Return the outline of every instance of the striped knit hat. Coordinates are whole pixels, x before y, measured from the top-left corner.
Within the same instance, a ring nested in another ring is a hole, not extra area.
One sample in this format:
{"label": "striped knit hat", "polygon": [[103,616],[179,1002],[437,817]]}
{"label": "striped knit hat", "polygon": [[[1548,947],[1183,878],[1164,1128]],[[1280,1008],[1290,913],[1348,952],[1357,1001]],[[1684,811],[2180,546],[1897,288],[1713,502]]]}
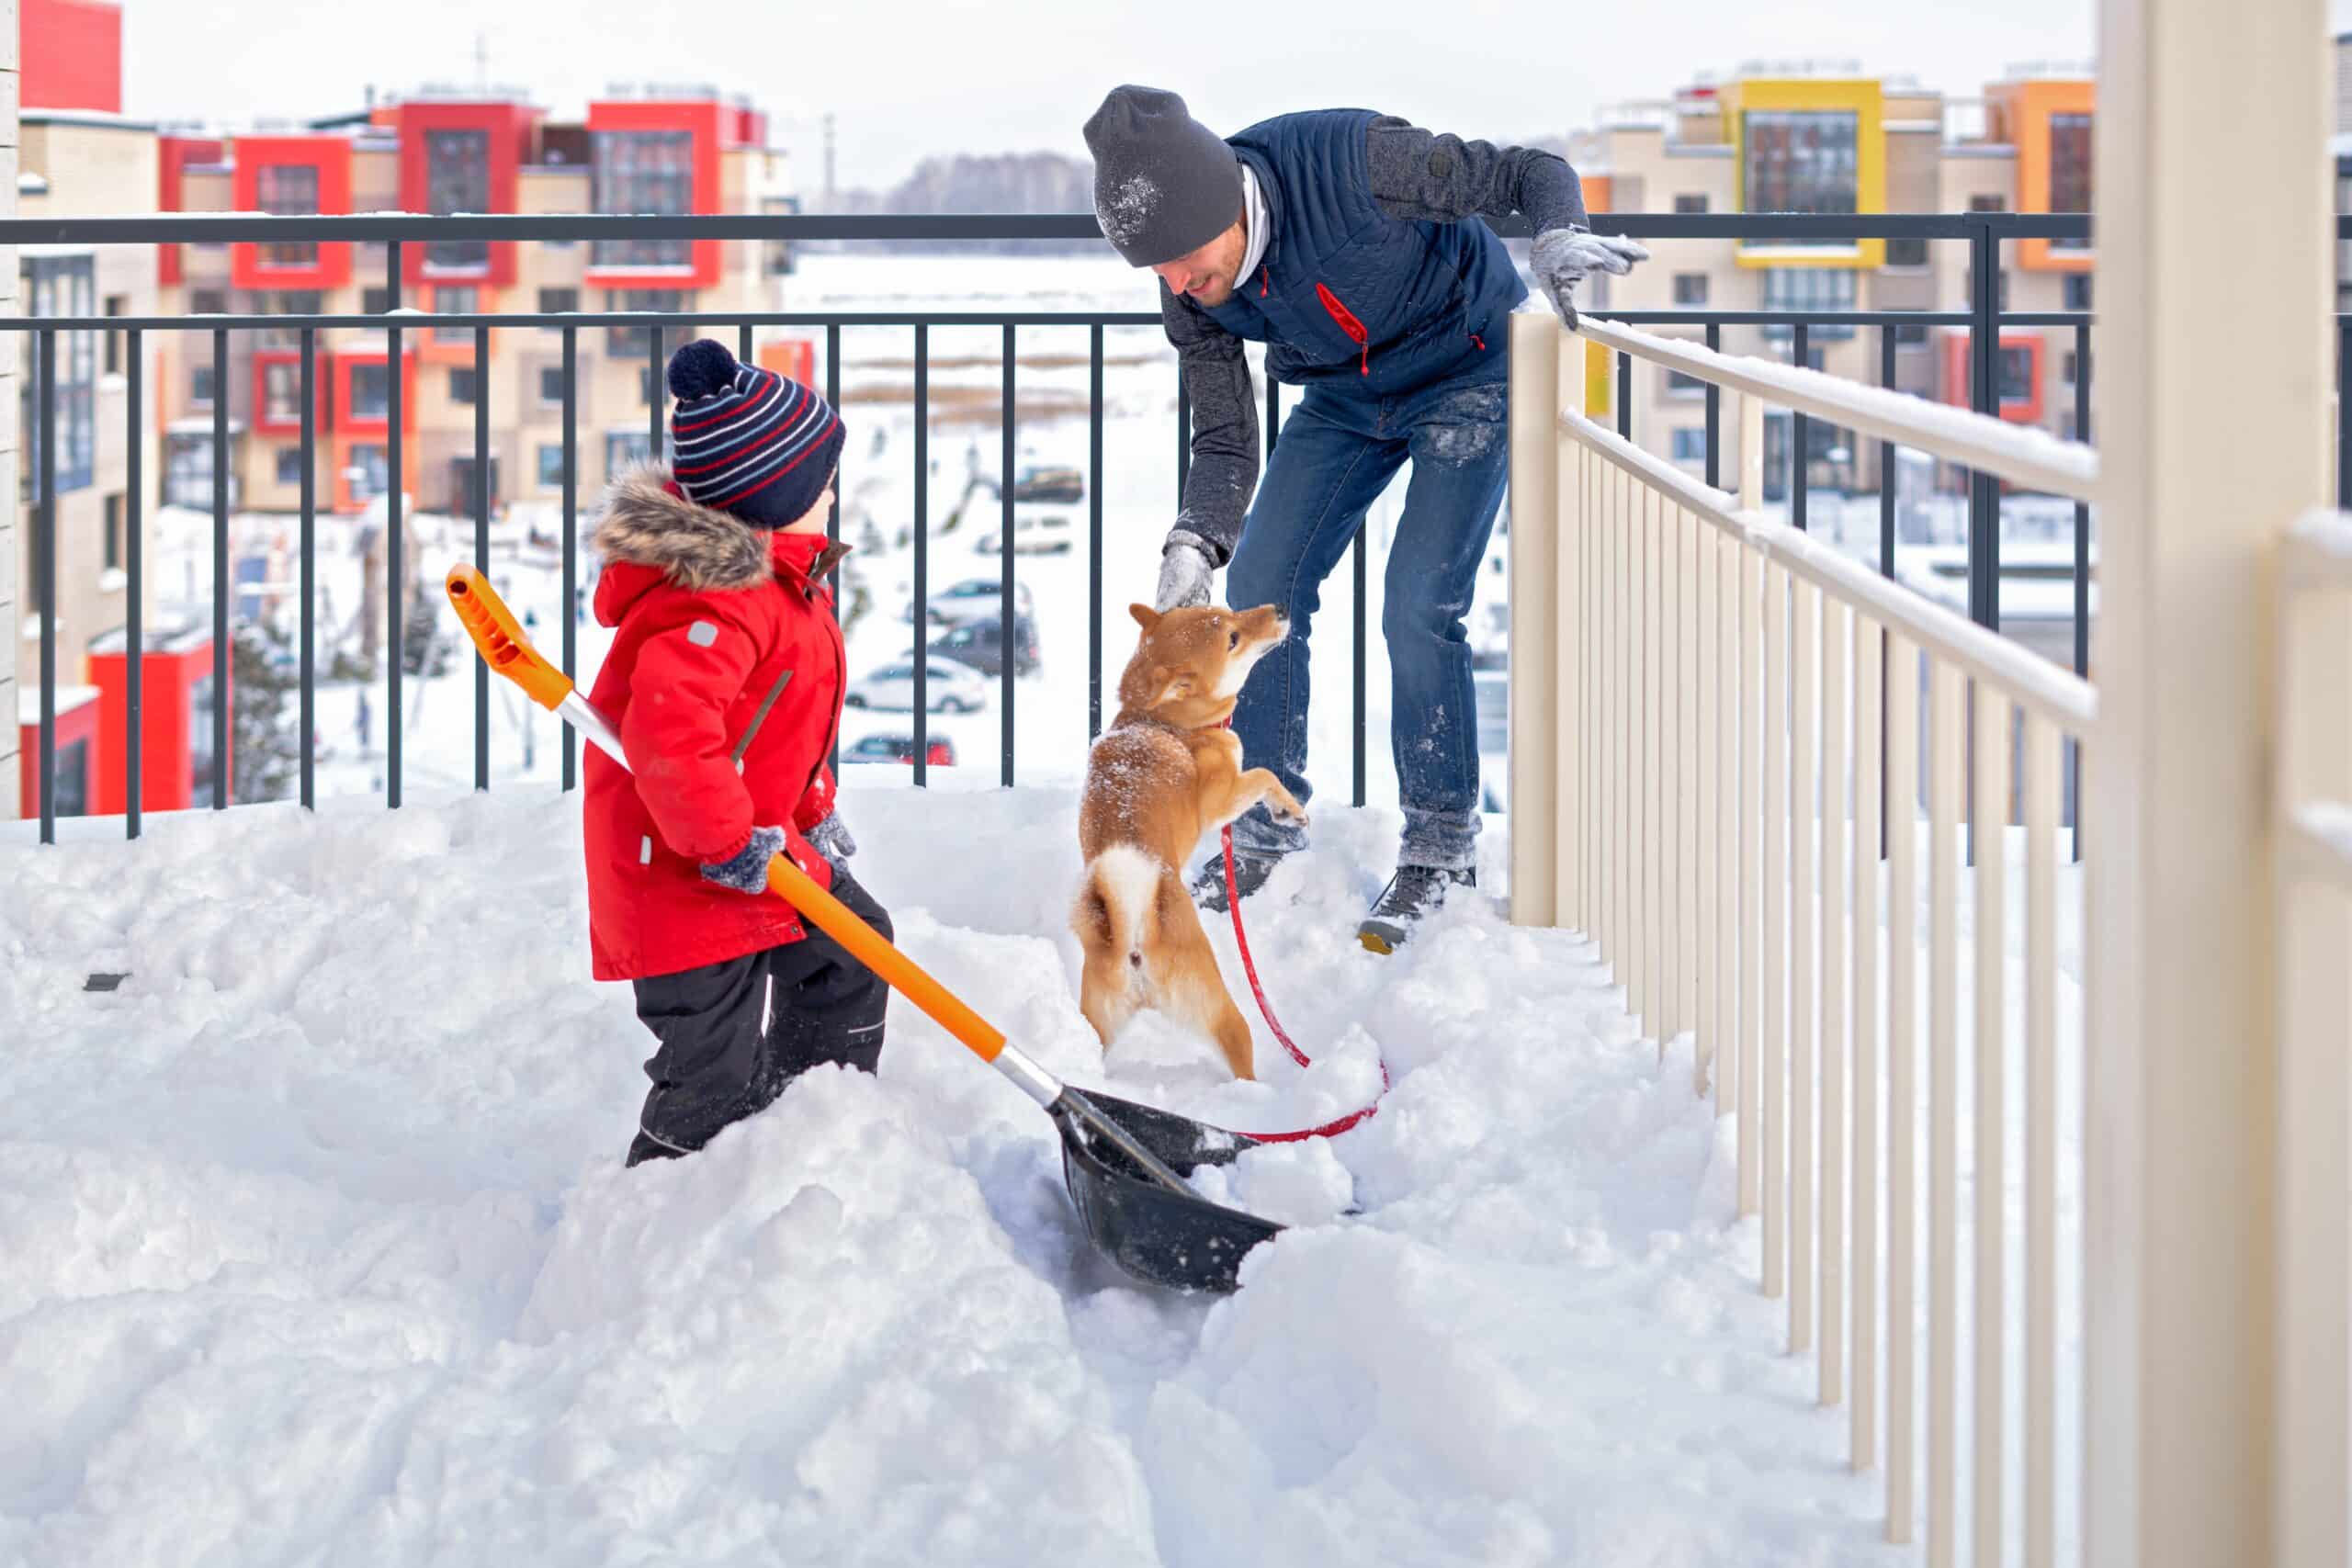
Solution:
{"label": "striped knit hat", "polygon": [[790,525],[809,513],[837,468],[845,432],[834,410],[815,390],[765,369],[741,365],[721,344],[707,339],[690,342],[671,356],[666,381],[677,401],[668,437],[673,479],[688,500],[730,514],[754,527],[775,529]]}

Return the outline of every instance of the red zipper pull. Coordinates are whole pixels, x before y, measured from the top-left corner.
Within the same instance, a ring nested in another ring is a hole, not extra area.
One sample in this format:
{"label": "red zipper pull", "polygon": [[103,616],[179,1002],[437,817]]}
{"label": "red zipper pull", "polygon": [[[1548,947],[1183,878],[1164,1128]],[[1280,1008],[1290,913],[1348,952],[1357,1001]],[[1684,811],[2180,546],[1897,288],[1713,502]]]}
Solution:
{"label": "red zipper pull", "polygon": [[1368,361],[1368,344],[1363,348],[1360,363],[1360,375],[1367,378],[1369,373]]}
{"label": "red zipper pull", "polygon": [[1270,272],[1267,266],[1261,265],[1261,299],[1267,298],[1270,288]]}
{"label": "red zipper pull", "polygon": [[1487,349],[1482,338],[1477,333],[1474,333],[1469,335],[1475,346],[1482,353]]}

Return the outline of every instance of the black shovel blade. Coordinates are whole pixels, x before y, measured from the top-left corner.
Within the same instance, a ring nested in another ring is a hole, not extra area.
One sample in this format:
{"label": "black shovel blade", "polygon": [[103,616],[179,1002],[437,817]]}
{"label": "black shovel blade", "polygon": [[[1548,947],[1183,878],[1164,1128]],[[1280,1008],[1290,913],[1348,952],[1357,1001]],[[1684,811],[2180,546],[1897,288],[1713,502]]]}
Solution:
{"label": "black shovel blade", "polygon": [[[1238,1288],[1239,1263],[1253,1247],[1281,1233],[1281,1226],[1190,1192],[1176,1192],[1145,1177],[1132,1160],[1100,1137],[1092,1136],[1076,1116],[1060,1113],[1066,1186],[1091,1243],[1125,1272],[1143,1282],[1176,1291],[1229,1293]],[[1088,1091],[1082,1099],[1182,1176],[1202,1166],[1227,1165],[1257,1140],[1140,1104]]]}

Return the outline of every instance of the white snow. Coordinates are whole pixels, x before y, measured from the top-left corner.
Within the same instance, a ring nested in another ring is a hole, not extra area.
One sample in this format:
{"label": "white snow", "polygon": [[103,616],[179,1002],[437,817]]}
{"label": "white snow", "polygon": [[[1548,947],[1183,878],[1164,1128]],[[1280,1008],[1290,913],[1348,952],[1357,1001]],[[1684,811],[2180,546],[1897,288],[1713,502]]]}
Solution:
{"label": "white snow", "polygon": [[[13,1111],[0,1135],[1,1561],[52,1564],[732,1561],[919,1562],[1805,1562],[1876,1561],[1876,1486],[1842,1468],[1843,1418],[1810,1408],[1809,1366],[1777,1356],[1776,1310],[1753,1291],[1754,1224],[1730,1220],[1727,1150],[1682,1061],[1660,1071],[1585,947],[1453,908],[1393,961],[1363,954],[1351,935],[1396,829],[1386,814],[1326,813],[1318,852],[1281,874],[1251,936],[1277,1004],[1319,1064],[1302,1077],[1265,1041],[1266,1085],[1227,1083],[1208,1044],[1147,1016],[1102,1059],[1074,1003],[1077,949],[1062,924],[1078,870],[1072,795],[1052,791],[922,795],[855,779],[848,792],[861,876],[895,909],[903,942],[1054,1071],[1235,1126],[1291,1126],[1362,1102],[1384,1053],[1399,1081],[1378,1116],[1343,1139],[1248,1156],[1232,1190],[1303,1226],[1249,1261],[1241,1294],[1214,1305],[1132,1288],[1084,1248],[1069,1215],[1046,1119],[915,1012],[896,1005],[879,1081],[822,1071],[692,1161],[622,1171],[650,1044],[622,988],[587,980],[576,806],[529,785],[385,809],[363,800],[153,817],[136,845],[92,821],[49,852],[6,840],[11,897],[0,910],[0,1097]],[[118,993],[81,990],[91,970],[129,971]]]}

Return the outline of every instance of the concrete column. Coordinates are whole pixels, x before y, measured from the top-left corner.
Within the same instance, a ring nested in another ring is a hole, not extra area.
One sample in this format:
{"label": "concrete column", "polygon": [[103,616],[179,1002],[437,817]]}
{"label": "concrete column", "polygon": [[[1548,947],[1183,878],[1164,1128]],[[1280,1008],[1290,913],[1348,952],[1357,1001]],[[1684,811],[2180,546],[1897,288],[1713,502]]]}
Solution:
{"label": "concrete column", "polygon": [[2330,289],[2327,13],[2324,0],[2102,0],[2096,197],[2099,284],[2095,423],[2103,460],[2098,730],[2086,754],[2089,848],[2086,1524],[2088,1561],[2101,1568],[2198,1568],[2306,1562],[2277,1512],[2287,1465],[2281,1380],[2309,1373],[2280,1359],[2279,1085],[2267,770],[2276,729],[2269,570],[2280,535],[2323,495]]}

